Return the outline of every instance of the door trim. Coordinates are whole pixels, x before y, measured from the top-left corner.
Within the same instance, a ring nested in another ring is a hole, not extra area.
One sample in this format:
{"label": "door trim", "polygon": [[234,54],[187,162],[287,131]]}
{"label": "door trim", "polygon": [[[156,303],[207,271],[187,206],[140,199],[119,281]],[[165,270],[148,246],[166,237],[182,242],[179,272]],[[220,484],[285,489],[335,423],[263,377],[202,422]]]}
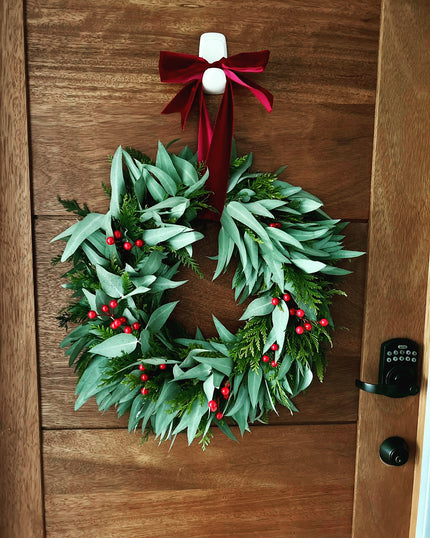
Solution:
{"label": "door trim", "polygon": [[426,536],[425,531],[430,529],[429,525],[430,509],[430,394],[428,387],[428,381],[430,373],[430,273],[429,270],[427,289],[426,319],[425,324],[424,344],[422,378],[422,388],[420,393],[416,449],[416,454],[415,469],[410,528],[410,538],[417,536]]}
{"label": "door trim", "polygon": [[[382,4],[372,177],[367,279],[361,369],[361,379],[373,383],[378,381],[379,351],[382,342],[392,337],[405,336],[417,341],[423,348],[428,256],[428,246],[430,242],[430,154],[427,149],[430,136],[430,74],[428,55],[430,4],[417,0],[402,3],[395,0],[383,0]],[[353,527],[353,536],[357,538],[368,536],[408,536],[409,532],[414,471],[417,418],[419,397],[395,399],[361,392],[359,402],[359,411]],[[409,462],[401,467],[386,466],[379,458],[379,447],[384,439],[394,435],[402,436],[407,442],[411,451]]]}
{"label": "door trim", "polygon": [[28,128],[23,3],[12,0],[4,0],[0,9],[0,64],[1,68],[0,87],[0,178],[1,182],[0,197],[0,250],[1,254],[0,279],[2,290],[0,297],[0,310],[3,314],[0,326],[0,392],[1,396],[0,413],[0,534],[6,538],[27,537],[36,538],[44,536],[38,378],[37,365],[32,236],[31,197],[28,134]]}

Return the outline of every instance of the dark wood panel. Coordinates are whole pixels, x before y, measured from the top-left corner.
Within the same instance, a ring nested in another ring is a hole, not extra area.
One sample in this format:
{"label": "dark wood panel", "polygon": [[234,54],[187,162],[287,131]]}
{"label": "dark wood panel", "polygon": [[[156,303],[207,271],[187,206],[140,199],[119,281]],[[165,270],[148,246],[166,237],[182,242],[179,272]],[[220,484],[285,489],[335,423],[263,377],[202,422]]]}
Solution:
{"label": "dark wood panel", "polygon": [[36,347],[31,208],[26,89],[23,10],[21,1],[4,0],[0,7],[0,234],[0,450],[0,535],[4,538],[31,537],[40,538],[44,533],[43,516],[40,447],[40,429]]}
{"label": "dark wood panel", "polygon": [[[36,219],[37,298],[39,309],[38,329],[39,333],[41,389],[42,393],[42,423],[45,428],[107,427],[123,427],[126,423],[125,418],[118,421],[113,411],[102,414],[98,413],[95,402],[91,401],[77,412],[73,412],[76,377],[72,370],[68,368],[66,358],[58,346],[65,334],[64,330],[59,330],[55,317],[59,309],[66,304],[68,292],[60,287],[61,283],[59,276],[66,268],[61,266],[52,267],[49,260],[61,250],[61,243],[50,244],[49,240],[73,221],[57,217]],[[339,329],[336,334],[334,349],[329,354],[330,361],[324,384],[315,381],[306,394],[299,396],[296,401],[301,412],[292,416],[284,409],[280,410],[280,417],[272,414],[270,422],[277,423],[350,421],[356,420],[358,394],[353,383],[358,374],[361,340],[361,324],[364,296],[364,278],[366,258],[362,257],[346,263],[354,272],[341,287],[347,292],[348,298],[337,298],[333,308],[333,315],[339,327],[347,327],[348,331]],[[213,283],[209,278],[203,281],[186,270],[182,276],[190,282],[176,294],[181,301],[177,308],[177,317],[190,332],[194,334],[196,322],[208,337],[214,335],[212,312],[233,331],[239,327],[238,319],[243,309],[235,305],[230,282],[231,273]],[[213,255],[216,250],[216,225],[207,224],[207,239],[194,251],[206,275],[212,275],[216,263],[207,259],[206,255]],[[347,247],[366,251],[367,225],[355,223],[346,228]]]}
{"label": "dark wood panel", "polygon": [[[430,73],[428,57],[428,44],[430,40],[430,4],[426,2],[398,2],[394,0],[384,0],[382,14],[379,76],[375,133],[375,146],[372,185],[372,203],[369,236],[369,260],[363,342],[362,379],[371,383],[377,382],[379,366],[378,356],[381,343],[389,338],[406,336],[418,342],[423,350],[430,237],[430,155],[429,151],[430,129]],[[359,431],[357,453],[355,515],[354,537],[373,536],[387,537],[409,535],[411,502],[414,473],[414,454],[416,446],[418,397],[391,399],[360,392]],[[393,468],[382,463],[376,455],[383,440],[393,435],[404,437],[410,448],[409,462],[400,468]]]}
{"label": "dark wood panel", "polygon": [[305,427],[268,427],[248,436],[238,445],[218,433],[205,453],[197,446],[186,447],[186,438],[179,436],[172,450],[151,441],[139,446],[138,440],[120,431],[49,431],[44,433],[44,467],[47,535],[54,537],[123,537],[141,535],[157,537],[190,536],[313,536],[348,537],[351,531],[354,456],[355,448],[355,425],[322,425]]}
{"label": "dark wood panel", "polygon": [[[36,214],[59,214],[63,211],[55,203],[54,193],[91,200],[96,209],[103,207],[104,199],[98,188],[99,181],[107,177],[108,165],[105,157],[120,144],[129,144],[153,154],[158,139],[167,142],[181,135],[178,116],[160,116],[160,111],[180,87],[160,84],[157,67],[159,50],[163,49],[197,53],[199,36],[203,31],[220,30],[227,35],[230,54],[264,48],[272,49],[271,60],[265,73],[256,78],[275,95],[275,109],[269,116],[248,92],[237,90],[235,134],[242,152],[255,151],[257,168],[271,170],[285,163],[290,166],[289,180],[310,189],[327,200],[327,208],[343,218],[367,219],[379,21],[379,2],[360,1],[331,3],[329,7],[323,2],[276,1],[261,5],[248,0],[239,3],[202,1],[188,4],[181,3],[90,1],[31,1],[27,3],[28,25],[28,46],[33,169],[35,182],[34,205]],[[189,120],[182,142],[194,144],[196,139],[196,115]]]}

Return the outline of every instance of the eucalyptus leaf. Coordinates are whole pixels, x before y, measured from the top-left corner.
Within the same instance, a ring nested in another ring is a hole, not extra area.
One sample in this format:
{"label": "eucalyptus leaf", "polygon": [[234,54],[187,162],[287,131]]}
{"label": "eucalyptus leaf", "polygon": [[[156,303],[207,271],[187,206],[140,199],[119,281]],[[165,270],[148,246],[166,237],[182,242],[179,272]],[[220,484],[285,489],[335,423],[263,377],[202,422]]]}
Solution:
{"label": "eucalyptus leaf", "polygon": [[[105,222],[105,215],[97,213],[90,213],[68,230],[73,228],[72,233],[69,239],[62,255],[61,260],[63,262],[67,260],[93,232],[102,228]],[[55,237],[52,241],[54,241],[61,237],[61,233],[60,236]]]}
{"label": "eucalyptus leaf", "polygon": [[154,333],[158,332],[164,325],[175,307],[179,301],[174,301],[160,306],[152,313],[145,328]]}
{"label": "eucalyptus leaf", "polygon": [[123,155],[121,146],[119,146],[116,151],[112,160],[110,177],[111,187],[111,194],[110,211],[113,218],[119,218],[122,201],[125,191],[125,185],[122,166],[122,155]]}
{"label": "eucalyptus leaf", "polygon": [[305,259],[292,258],[292,262],[298,267],[307,273],[312,274],[322,270],[327,266],[323,262]]}
{"label": "eucalyptus leaf", "polygon": [[123,293],[123,281],[121,276],[111,273],[102,267],[100,266],[96,266],[97,275],[101,285],[104,292],[111,297],[116,298],[122,297]]}
{"label": "eucalyptus leaf", "polygon": [[253,317],[259,316],[263,316],[269,314],[273,309],[273,305],[271,302],[271,297],[267,295],[253,300],[248,306],[240,319],[243,320],[249,319]]}
{"label": "eucalyptus leaf", "polygon": [[138,340],[134,335],[125,333],[121,333],[113,336],[105,340],[99,344],[90,349],[90,353],[101,355],[110,358],[117,357],[125,353],[129,354],[129,353],[133,352],[137,345]]}

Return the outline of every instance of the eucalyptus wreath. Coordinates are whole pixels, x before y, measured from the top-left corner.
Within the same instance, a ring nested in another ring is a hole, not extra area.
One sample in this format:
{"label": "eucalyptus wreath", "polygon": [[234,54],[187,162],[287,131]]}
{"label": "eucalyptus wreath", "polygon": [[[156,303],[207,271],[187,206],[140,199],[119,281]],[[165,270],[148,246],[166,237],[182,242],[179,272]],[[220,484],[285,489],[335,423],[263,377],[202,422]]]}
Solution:
{"label": "eucalyptus wreath", "polygon": [[186,283],[174,279],[181,267],[188,267],[204,278],[193,256],[193,247],[204,235],[192,228],[201,213],[210,210],[205,183],[210,172],[197,162],[197,156],[187,147],[176,155],[159,143],[155,162],[139,151],[119,147],[111,160],[110,187],[103,185],[111,201],[107,214],[91,212],[85,204],[59,199],[66,209],[77,214],[81,219],[53,239],[66,241],[63,253],[55,261],[70,262],[64,287],[73,291],[69,305],[59,314],[60,325],[77,324],[60,344],[78,374],[76,410],[93,396],[102,412],[115,405],[119,417],[128,413],[129,431],[141,428],[144,437],[152,432],[161,441],[174,440],[179,433],[186,431],[189,444],[197,437],[204,449],[212,438],[211,426],[218,426],[228,437],[235,439],[230,425],[237,425],[242,435],[254,421],[266,422],[270,410],[276,411],[276,402],[296,412],[292,399],[309,386],[315,373],[321,381],[326,364],[324,351],[331,342],[329,331],[334,326],[329,310],[333,295],[343,293],[333,286],[334,277],[350,272],[334,265],[340,260],[362,254],[344,249],[342,230],[346,224],[330,218],[322,209],[322,202],[301,188],[277,179],[283,169],[273,172],[251,172],[252,154],[239,157],[233,149],[226,203],[220,221],[215,279],[228,268],[233,257],[237,260],[237,267],[232,284],[237,302],[248,301],[242,317],[243,326],[234,335],[214,316],[217,338],[206,338],[198,328],[192,338],[171,316],[178,301],[169,301],[169,291]]}

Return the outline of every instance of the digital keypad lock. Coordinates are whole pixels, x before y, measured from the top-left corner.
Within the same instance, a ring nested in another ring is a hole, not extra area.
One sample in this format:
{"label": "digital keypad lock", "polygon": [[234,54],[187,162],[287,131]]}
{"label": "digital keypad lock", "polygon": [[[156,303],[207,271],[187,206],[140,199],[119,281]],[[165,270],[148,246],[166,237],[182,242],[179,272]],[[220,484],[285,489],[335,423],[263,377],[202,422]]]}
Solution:
{"label": "digital keypad lock", "polygon": [[394,398],[404,397],[414,395],[420,391],[417,383],[418,375],[419,347],[417,343],[410,339],[406,338],[394,338],[385,342],[381,345],[380,358],[379,375],[378,384],[367,383],[356,379],[356,386],[361,389],[367,392],[383,395]]}

